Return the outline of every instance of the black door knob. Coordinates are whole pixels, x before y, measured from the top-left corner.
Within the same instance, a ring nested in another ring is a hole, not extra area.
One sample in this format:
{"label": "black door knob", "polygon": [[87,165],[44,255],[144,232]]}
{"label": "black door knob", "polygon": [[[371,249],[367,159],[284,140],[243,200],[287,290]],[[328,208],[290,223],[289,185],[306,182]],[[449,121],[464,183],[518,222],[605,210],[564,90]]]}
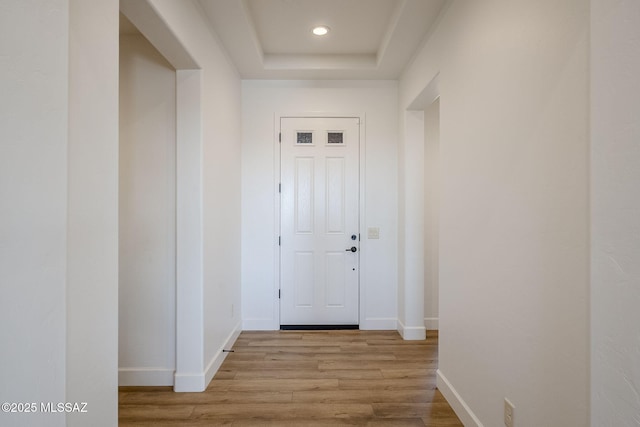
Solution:
{"label": "black door knob", "polygon": [[346,249],[346,251],[357,252],[357,248],[354,246],[350,247],[352,248]]}

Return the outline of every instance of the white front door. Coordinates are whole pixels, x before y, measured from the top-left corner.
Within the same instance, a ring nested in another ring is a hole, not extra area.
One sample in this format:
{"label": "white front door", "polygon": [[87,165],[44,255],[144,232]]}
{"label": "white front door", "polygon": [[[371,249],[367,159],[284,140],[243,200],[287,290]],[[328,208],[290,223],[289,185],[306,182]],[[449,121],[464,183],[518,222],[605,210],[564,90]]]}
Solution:
{"label": "white front door", "polygon": [[359,118],[281,118],[281,175],[281,285],[280,289],[281,325],[357,325],[359,317],[359,159],[360,131]]}

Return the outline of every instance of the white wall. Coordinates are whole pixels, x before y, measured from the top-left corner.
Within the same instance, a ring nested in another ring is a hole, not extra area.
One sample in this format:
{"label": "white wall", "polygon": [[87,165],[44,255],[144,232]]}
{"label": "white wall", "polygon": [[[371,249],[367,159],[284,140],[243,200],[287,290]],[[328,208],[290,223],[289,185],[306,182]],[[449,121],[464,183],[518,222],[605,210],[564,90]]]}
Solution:
{"label": "white wall", "polygon": [[439,100],[437,99],[424,110],[424,142],[425,146],[424,167],[424,252],[424,309],[425,327],[429,330],[438,330],[439,266],[439,194],[440,182],[439,173],[440,111]]}
{"label": "white wall", "polygon": [[[0,289],[2,293],[0,300],[0,343],[0,402],[65,401],[66,279],[67,164],[68,74],[68,2],[64,0],[31,2],[16,0],[2,2],[0,17],[0,109],[0,218]],[[0,424],[16,426],[65,426],[65,415],[37,414],[8,414],[1,412]]]}
{"label": "white wall", "polygon": [[119,207],[119,385],[172,385],[175,367],[176,265],[176,71],[142,35],[121,35],[120,40],[120,106]]}
{"label": "white wall", "polygon": [[591,286],[591,420],[593,426],[636,426],[640,421],[640,309],[640,200],[638,186],[640,179],[640,41],[640,4],[636,1],[612,1],[592,0],[591,5],[591,183],[592,243],[591,266],[592,277]]}
{"label": "white wall", "polygon": [[588,321],[589,280],[588,229],[588,50],[589,4],[585,0],[524,2],[491,1],[478,2],[456,1],[450,3],[441,21],[400,81],[400,117],[439,72],[441,197],[440,222],[440,349],[438,385],[467,425],[502,426],[503,400],[506,396],[516,405],[516,425],[588,425],[589,368]]}
{"label": "white wall", "polygon": [[88,402],[87,414],[77,413],[67,415],[67,426],[110,426],[117,423],[118,253],[118,35],[119,22],[118,2],[114,0],[71,0],[70,5],[69,106],[68,180],[67,281],[66,319],[67,335],[66,360],[66,402]]}
{"label": "white wall", "polygon": [[0,42],[2,100],[0,104],[3,135],[0,155],[1,235],[0,278],[3,294],[0,312],[2,317],[1,396],[2,402],[87,402],[87,414],[0,414],[0,424],[16,426],[115,425],[117,421],[117,160],[118,1],[9,1],[1,3]]}
{"label": "white wall", "polygon": [[425,193],[424,189],[425,131],[424,112],[419,110],[406,111],[403,120],[403,133],[399,150],[401,154],[399,158],[399,221],[398,225],[399,235],[399,250],[398,263],[399,267],[398,282],[398,329],[403,338],[409,340],[424,340],[426,336],[426,329],[424,319],[425,269],[424,265],[425,257],[425,226],[424,221]]}
{"label": "white wall", "polygon": [[[199,42],[198,49],[193,51],[197,59],[203,57],[203,155],[202,168],[203,197],[204,325],[205,346],[204,351],[208,383],[222,362],[223,358],[222,349],[231,347],[241,329],[241,141],[241,87],[239,75],[229,63],[216,38],[206,39],[207,31],[203,27],[203,34],[194,34],[194,40]],[[199,11],[199,17],[204,13]]]}
{"label": "white wall", "polygon": [[[330,81],[244,81],[242,95],[243,111],[242,182],[242,273],[243,329],[279,329],[276,272],[277,237],[276,206],[277,177],[280,172],[275,170],[276,150],[274,120],[276,114],[290,114],[310,112],[366,114],[365,135],[365,202],[365,223],[361,225],[361,285],[364,289],[364,299],[361,303],[361,329],[395,329],[397,316],[397,231],[396,227],[397,219],[397,86],[395,82],[368,81],[360,82]],[[366,238],[366,227],[380,227],[380,240],[370,240]]]}
{"label": "white wall", "polygon": [[[209,28],[199,4],[195,1],[149,0],[144,2],[134,1],[122,2],[123,12],[179,72],[177,87],[178,95],[177,143],[178,147],[177,200],[181,209],[188,205],[186,215],[193,215],[194,221],[188,221],[189,237],[181,236],[182,210],[178,211],[178,281],[177,312],[178,350],[175,389],[181,391],[200,391],[204,389],[224,359],[223,349],[232,345],[240,330],[240,119],[240,80],[237,72],[228,59],[215,35]],[[191,254],[186,263],[195,266],[185,287],[180,282],[181,258],[186,253]],[[190,147],[183,147],[185,140]],[[181,157],[183,152],[189,159]]]}

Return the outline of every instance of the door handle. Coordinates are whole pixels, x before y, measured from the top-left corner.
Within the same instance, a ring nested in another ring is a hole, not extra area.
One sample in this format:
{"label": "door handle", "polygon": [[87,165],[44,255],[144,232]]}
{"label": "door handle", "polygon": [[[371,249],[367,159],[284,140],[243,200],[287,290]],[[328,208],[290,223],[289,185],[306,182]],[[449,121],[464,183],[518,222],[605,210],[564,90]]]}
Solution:
{"label": "door handle", "polygon": [[355,252],[353,253],[357,252],[357,248],[354,246],[352,246],[352,247],[345,250],[346,251]]}

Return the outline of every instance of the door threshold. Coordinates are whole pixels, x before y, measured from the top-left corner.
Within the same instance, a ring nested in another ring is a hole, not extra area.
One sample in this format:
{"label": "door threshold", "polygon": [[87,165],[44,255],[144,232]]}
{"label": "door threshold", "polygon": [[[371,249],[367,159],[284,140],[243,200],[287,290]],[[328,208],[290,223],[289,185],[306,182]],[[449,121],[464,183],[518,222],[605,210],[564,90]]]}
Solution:
{"label": "door threshold", "polygon": [[358,330],[360,325],[354,325],[281,325],[279,330]]}

